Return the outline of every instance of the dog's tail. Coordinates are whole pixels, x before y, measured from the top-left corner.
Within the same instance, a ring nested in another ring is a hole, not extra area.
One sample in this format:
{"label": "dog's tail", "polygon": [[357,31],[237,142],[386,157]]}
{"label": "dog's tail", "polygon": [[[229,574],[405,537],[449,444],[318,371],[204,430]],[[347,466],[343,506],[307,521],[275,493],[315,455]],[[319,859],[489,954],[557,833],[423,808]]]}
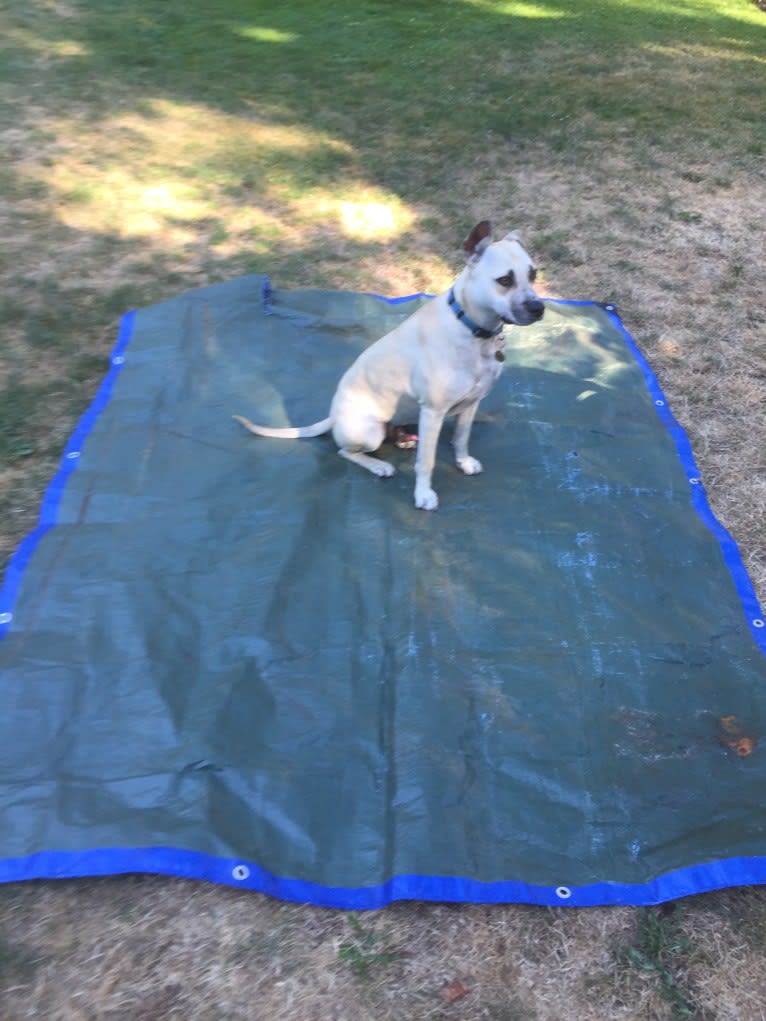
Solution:
{"label": "dog's tail", "polygon": [[241,416],[235,415],[233,418],[254,434],[265,437],[290,439],[315,437],[329,432],[332,426],[332,418],[330,417],[310,425],[302,427],[271,428],[258,425]]}

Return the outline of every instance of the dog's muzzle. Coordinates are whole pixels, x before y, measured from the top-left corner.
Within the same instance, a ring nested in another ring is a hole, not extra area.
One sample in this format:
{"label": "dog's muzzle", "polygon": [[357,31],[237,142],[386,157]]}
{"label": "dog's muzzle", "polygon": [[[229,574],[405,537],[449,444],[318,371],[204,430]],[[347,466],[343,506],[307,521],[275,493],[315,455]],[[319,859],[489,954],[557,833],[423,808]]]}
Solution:
{"label": "dog's muzzle", "polygon": [[540,299],[534,298],[527,298],[521,305],[517,306],[512,309],[513,319],[508,319],[504,320],[507,324],[526,325],[539,321],[543,316],[545,309],[545,305]]}
{"label": "dog's muzzle", "polygon": [[530,299],[524,302],[524,306],[525,310],[533,320],[539,320],[543,316],[545,309],[544,303],[538,299]]}

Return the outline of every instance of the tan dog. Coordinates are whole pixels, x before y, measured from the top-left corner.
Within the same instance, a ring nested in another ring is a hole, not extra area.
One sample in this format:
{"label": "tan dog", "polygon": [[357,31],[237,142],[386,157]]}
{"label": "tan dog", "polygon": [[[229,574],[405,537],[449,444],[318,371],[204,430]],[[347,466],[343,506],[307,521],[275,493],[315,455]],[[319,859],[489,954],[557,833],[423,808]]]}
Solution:
{"label": "tan dog", "polygon": [[489,391],[501,372],[504,324],[528,325],[541,319],[545,307],[532,288],[536,269],[514,233],[493,244],[489,220],[476,225],[464,244],[468,262],[451,289],[422,306],[406,320],[362,352],[339,381],[327,419],[301,428],[267,428],[235,415],[236,420],[257,435],[280,438],[314,437],[331,431],[341,455],[381,477],[394,475],[393,465],[370,454],[383,444],[388,426],[418,422],[418,446],[414,500],[417,508],[432,510],[438,507],[438,498],[431,486],[437,443],[445,417],[453,415],[457,418],[453,441],[457,466],[468,476],[482,472],[482,464],[468,453],[468,439],[479,403]]}

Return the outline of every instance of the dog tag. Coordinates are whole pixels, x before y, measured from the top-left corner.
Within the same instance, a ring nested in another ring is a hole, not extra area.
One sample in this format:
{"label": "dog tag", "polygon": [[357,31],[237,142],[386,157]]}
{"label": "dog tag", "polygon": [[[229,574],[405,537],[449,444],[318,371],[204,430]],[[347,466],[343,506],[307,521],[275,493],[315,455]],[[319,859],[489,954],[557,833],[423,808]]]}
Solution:
{"label": "dog tag", "polygon": [[503,352],[499,350],[498,349],[495,353],[495,359],[499,362],[504,362],[505,360],[505,356]]}

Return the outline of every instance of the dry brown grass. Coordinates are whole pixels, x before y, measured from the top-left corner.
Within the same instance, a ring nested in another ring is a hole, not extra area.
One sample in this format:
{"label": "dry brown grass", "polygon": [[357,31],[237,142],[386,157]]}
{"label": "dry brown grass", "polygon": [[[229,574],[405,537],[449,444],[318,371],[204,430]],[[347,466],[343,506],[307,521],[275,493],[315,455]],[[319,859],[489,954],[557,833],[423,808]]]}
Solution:
{"label": "dry brown grass", "polygon": [[[338,957],[340,947],[355,940],[355,931],[344,913],[284,904],[195,883],[143,877],[20,887],[8,893],[3,908],[8,931],[16,932],[17,967],[29,974],[4,993],[4,1018],[55,1017],[88,1021],[95,1017],[118,1021],[140,1021],[158,1018],[243,1018],[276,1021],[384,1021],[404,1018],[521,1019],[598,1021],[605,1017],[632,1019],[668,1016],[648,981],[623,983],[615,974],[613,947],[631,939],[632,912],[627,909],[569,913],[518,907],[499,908],[399,905],[361,917],[360,925],[379,936],[375,947],[395,958],[386,964],[369,957],[367,975],[360,977]],[[441,991],[456,978],[469,990],[461,1002],[446,1006]]]}
{"label": "dry brown grass", "polygon": [[[731,159],[725,149],[701,148],[681,162],[668,145],[637,149],[619,128],[607,150],[569,152],[489,138],[489,151],[467,159],[450,176],[449,195],[405,201],[357,168],[356,185],[295,192],[279,182],[250,205],[231,198],[213,171],[257,143],[267,154],[307,147],[335,159],[359,160],[328,133],[298,132],[165,100],[96,120],[87,105],[63,113],[39,91],[20,104],[13,124],[0,133],[8,173],[0,204],[1,295],[4,307],[0,386],[29,387],[26,441],[36,446],[30,457],[10,458],[0,473],[0,552],[8,553],[34,523],[37,507],[64,440],[98,383],[122,309],[251,269],[255,251],[280,285],[361,288],[394,294],[443,288],[456,266],[460,235],[474,220],[490,214],[501,227],[519,227],[545,268],[543,281],[550,295],[614,300],[660,377],[675,412],[690,434],[715,510],[738,540],[762,599],[766,596],[764,436],[766,432],[766,353],[763,278],[766,209],[762,161]],[[766,896],[757,890],[731,891],[693,899],[681,907],[680,924],[691,945],[668,966],[693,1013],[685,1015],[664,996],[660,971],[629,967],[618,952],[636,941],[638,917],[633,909],[561,910],[404,904],[359,917],[359,926],[376,937],[367,945],[344,913],[278,903],[262,896],[153,876],[0,887],[0,1018],[75,1021],[222,1021],[226,1019],[313,1021],[437,1021],[659,1021],[691,1015],[704,1021],[760,1021],[766,1017]],[[203,149],[213,170],[208,182],[184,173]],[[454,1004],[445,1003],[441,990],[457,978],[469,991]],[[77,4],[41,5],[62,22],[78,16]],[[53,51],[43,46],[35,57],[42,78]]]}

